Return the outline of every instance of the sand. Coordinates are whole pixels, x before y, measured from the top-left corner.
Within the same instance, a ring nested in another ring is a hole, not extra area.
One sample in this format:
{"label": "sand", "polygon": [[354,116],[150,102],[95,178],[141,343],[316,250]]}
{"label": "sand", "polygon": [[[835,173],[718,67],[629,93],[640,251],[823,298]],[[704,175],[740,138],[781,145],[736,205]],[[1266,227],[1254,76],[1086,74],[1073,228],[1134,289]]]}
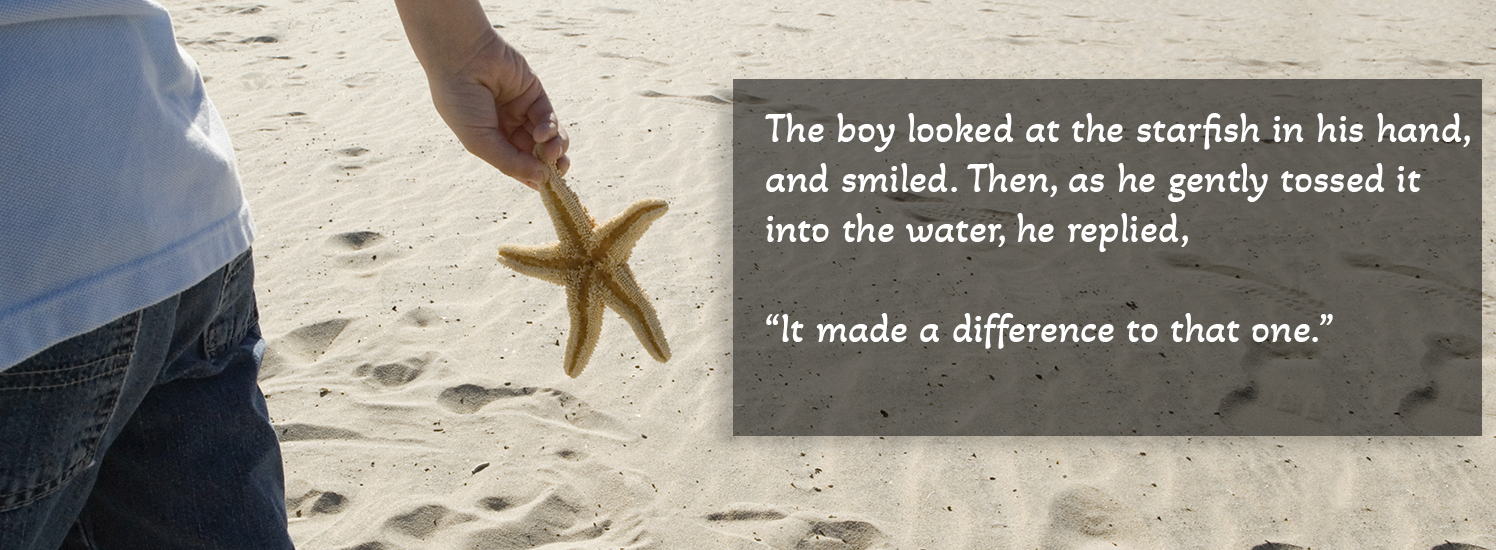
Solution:
{"label": "sand", "polygon": [[[1487,397],[1482,438],[1319,438],[1269,437],[736,438],[732,436],[731,91],[733,78],[1488,78],[1496,65],[1493,6],[1476,2],[1282,2],[1029,5],[997,2],[599,3],[488,4],[490,18],[539,72],[573,140],[570,182],[599,220],[646,196],[666,199],[672,208],[639,242],[630,265],[659,311],[675,355],[668,364],[654,363],[622,321],[610,313],[589,369],[574,381],[560,367],[568,321],[561,288],[504,269],[494,257],[500,243],[553,243],[555,236],[535,194],[467,154],[439,121],[391,3],[385,1],[271,0],[233,4],[170,0],[180,42],[197,61],[232,134],[259,231],[255,252],[262,325],[270,343],[261,383],[283,442],[290,530],[300,548],[901,548],[1356,548],[1361,549],[1496,548],[1496,441],[1491,436],[1496,407]],[[1496,96],[1482,95],[1483,129],[1496,122]],[[1495,270],[1468,286],[1496,287]],[[1492,335],[1484,334],[1483,359],[1492,356]]]}

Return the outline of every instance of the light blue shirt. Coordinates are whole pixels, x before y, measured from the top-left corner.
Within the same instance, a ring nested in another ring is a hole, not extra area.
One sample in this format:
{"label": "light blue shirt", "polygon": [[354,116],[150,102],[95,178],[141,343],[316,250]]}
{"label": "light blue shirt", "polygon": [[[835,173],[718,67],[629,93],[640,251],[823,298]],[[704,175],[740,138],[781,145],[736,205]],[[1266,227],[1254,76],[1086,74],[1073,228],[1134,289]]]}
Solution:
{"label": "light blue shirt", "polygon": [[177,45],[167,11],[151,0],[5,0],[0,3],[0,371],[48,347],[181,292],[249,248],[255,230],[240,186],[228,133],[206,94],[196,64]]}

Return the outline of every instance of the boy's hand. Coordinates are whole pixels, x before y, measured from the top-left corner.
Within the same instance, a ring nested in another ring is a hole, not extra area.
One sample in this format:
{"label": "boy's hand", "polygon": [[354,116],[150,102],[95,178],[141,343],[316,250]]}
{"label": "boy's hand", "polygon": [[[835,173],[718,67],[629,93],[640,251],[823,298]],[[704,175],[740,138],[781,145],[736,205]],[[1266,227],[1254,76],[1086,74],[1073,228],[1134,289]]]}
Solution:
{"label": "boy's hand", "polygon": [[434,104],[438,112],[467,150],[512,177],[533,188],[545,177],[545,167],[532,153],[537,143],[545,144],[542,155],[546,161],[555,162],[563,175],[570,164],[565,155],[569,142],[540,81],[530,69],[523,56],[510,46],[494,31],[476,0],[395,0],[409,39],[426,72]]}

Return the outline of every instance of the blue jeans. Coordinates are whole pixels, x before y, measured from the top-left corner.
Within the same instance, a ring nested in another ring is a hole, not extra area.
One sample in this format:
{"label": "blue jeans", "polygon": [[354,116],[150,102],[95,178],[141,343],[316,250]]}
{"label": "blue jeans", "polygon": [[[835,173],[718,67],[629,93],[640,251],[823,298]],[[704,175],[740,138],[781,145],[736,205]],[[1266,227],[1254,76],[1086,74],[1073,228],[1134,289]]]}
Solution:
{"label": "blue jeans", "polygon": [[264,349],[255,305],[251,256],[248,251],[187,291],[48,349],[0,374],[0,549],[111,548],[279,549],[293,547],[286,530],[281,455],[256,378]]}

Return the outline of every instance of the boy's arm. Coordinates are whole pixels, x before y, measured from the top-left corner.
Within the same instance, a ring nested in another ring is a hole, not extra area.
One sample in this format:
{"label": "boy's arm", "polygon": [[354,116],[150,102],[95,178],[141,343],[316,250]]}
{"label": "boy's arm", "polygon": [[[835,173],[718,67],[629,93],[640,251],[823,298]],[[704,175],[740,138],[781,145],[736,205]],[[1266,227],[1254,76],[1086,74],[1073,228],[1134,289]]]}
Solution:
{"label": "boy's arm", "polygon": [[545,143],[543,157],[556,163],[563,175],[570,163],[565,156],[568,139],[539,80],[530,69],[523,56],[506,43],[493,29],[478,0],[395,0],[408,39],[427,76],[434,104],[438,112],[467,150],[512,177],[532,187],[544,178],[545,168],[532,154],[536,143]]}

